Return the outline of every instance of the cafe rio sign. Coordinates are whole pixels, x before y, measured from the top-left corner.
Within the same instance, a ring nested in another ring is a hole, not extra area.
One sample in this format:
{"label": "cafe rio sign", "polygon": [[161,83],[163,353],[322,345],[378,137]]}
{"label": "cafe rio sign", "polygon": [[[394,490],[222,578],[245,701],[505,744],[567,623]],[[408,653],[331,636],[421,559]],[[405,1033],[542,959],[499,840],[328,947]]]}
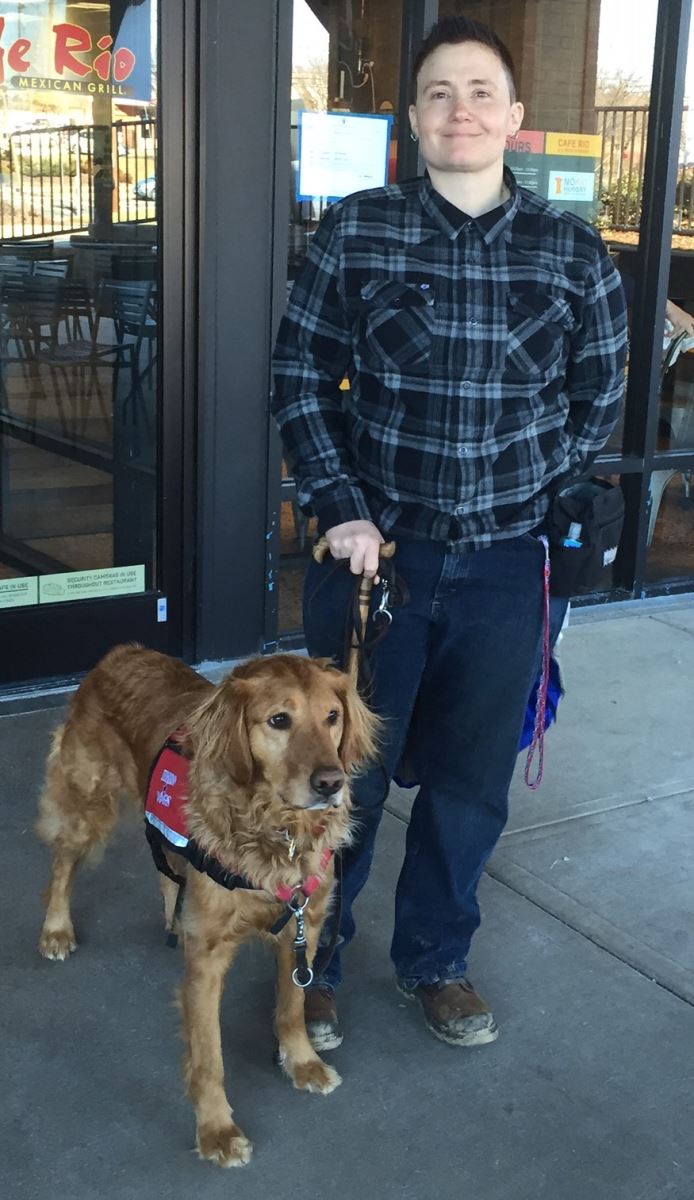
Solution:
{"label": "cafe rio sign", "polygon": [[[87,95],[105,95],[149,101],[150,95],[150,58],[149,5],[145,4],[140,8],[126,9],[126,15],[116,40],[106,28],[90,30],[76,23],[65,21],[50,25],[41,20],[35,32],[33,26],[22,27],[15,18],[0,15],[0,84],[15,90],[65,92]],[[135,20],[127,21],[131,13]]]}

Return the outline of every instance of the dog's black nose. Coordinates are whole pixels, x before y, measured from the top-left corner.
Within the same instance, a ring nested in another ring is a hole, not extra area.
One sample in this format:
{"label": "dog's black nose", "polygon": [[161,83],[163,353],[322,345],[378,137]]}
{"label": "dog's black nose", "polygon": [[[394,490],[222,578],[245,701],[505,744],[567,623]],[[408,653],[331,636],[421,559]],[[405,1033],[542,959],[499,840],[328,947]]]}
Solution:
{"label": "dog's black nose", "polygon": [[316,793],[326,798],[333,796],[340,790],[344,783],[344,774],[339,768],[327,767],[323,767],[313,771],[310,778],[310,785],[312,790]]}

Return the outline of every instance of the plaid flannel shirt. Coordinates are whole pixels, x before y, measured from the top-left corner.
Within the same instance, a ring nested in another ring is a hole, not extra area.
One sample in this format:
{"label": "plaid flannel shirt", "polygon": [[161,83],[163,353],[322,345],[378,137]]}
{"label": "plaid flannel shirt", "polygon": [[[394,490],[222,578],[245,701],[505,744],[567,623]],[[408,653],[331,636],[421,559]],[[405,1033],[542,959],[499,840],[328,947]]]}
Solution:
{"label": "plaid flannel shirt", "polygon": [[[521,189],[507,169],[508,202],[473,220],[435,192],[428,176],[353,195],[330,207],[312,240],[305,265],[292,290],[275,349],[272,410],[281,431],[300,506],[317,515],[319,532],[349,520],[370,519],[383,534],[444,540],[460,548],[489,546],[496,539],[521,535],[540,525],[557,482],[580,474],[607,439],[618,416],[624,385],[626,313],[621,281],[598,234],[582,220]],[[346,375],[350,390],[339,388]]]}

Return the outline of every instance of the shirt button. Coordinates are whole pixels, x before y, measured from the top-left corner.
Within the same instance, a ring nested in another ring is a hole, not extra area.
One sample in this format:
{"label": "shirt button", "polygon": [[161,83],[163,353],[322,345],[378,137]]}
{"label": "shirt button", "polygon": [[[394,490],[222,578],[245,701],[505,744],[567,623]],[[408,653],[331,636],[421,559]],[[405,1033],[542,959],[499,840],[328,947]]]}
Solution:
{"label": "shirt button", "polygon": [[457,445],[457,453],[461,456],[467,455],[468,449],[465,444],[461,443]]}
{"label": "shirt button", "polygon": [[478,322],[477,321],[476,319],[470,319],[467,323],[471,326],[476,326]]}
{"label": "shirt button", "polygon": [[472,386],[472,385],[471,381],[466,380],[462,382],[462,386],[464,390],[469,390]]}

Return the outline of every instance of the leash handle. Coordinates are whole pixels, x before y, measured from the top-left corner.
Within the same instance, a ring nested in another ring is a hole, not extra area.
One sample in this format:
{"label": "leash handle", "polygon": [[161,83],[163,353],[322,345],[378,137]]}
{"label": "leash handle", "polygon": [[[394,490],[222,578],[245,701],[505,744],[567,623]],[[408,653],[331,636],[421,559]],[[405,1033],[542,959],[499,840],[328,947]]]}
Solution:
{"label": "leash handle", "polygon": [[[360,626],[360,631],[355,630],[350,647],[348,661],[346,665],[347,672],[355,685],[358,685],[360,642],[363,638],[368,620],[373,582],[373,578],[362,575],[360,580],[358,596],[358,606]],[[313,549],[313,557],[317,564],[323,563],[330,552],[328,541],[326,537],[322,536],[316,542]],[[379,559],[390,559],[395,555],[396,543],[392,541],[379,545]]]}
{"label": "leash handle", "polygon": [[[322,564],[330,553],[329,543],[325,536],[321,536],[315,543],[312,552],[314,560],[317,564]],[[391,558],[395,553],[396,547],[396,543],[392,541],[382,544],[379,548],[379,558]]]}

